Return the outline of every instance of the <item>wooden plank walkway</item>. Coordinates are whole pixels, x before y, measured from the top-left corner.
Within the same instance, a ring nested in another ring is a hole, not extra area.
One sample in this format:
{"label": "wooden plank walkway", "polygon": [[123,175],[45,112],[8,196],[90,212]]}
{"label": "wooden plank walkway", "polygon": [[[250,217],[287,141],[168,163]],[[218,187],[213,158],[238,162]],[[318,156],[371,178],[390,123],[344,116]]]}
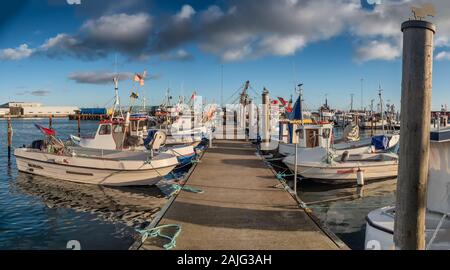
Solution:
{"label": "wooden plank walkway", "polygon": [[[255,153],[255,148],[251,143],[239,141],[214,141],[214,148],[208,149],[188,180],[187,185],[203,190],[201,194],[182,190],[162,218],[158,225],[175,224],[181,225],[182,230],[177,240],[176,250],[210,250],[214,249],[225,250],[262,250],[285,249],[299,250],[320,249],[339,249],[337,245],[316,225],[306,212],[298,207],[296,202],[287,191],[279,187],[274,187],[279,183],[272,172]],[[162,244],[167,243],[160,239],[150,238],[140,247],[145,250],[161,249]]]}

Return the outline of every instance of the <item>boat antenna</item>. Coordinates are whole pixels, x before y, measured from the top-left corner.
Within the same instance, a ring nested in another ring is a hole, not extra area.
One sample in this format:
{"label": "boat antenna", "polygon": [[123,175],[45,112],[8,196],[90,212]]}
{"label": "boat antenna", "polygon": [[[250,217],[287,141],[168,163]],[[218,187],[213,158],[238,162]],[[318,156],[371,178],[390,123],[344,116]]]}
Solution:
{"label": "boat antenna", "polygon": [[381,83],[379,83],[379,90],[378,88],[379,96],[380,103],[381,117],[381,123],[382,127],[383,135],[385,134],[384,122],[384,118],[383,101],[382,94],[383,90],[381,86]]}

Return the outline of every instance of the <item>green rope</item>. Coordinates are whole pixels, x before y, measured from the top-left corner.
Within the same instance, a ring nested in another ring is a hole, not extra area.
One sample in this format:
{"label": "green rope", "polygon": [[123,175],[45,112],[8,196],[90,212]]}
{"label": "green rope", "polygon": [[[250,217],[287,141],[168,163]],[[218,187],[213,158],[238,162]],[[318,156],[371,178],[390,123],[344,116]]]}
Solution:
{"label": "green rope", "polygon": [[[160,237],[169,240],[169,243],[163,245],[163,248],[167,250],[173,249],[176,245],[176,240],[177,238],[181,232],[181,226],[176,224],[171,224],[167,225],[164,225],[149,229],[138,230],[136,231],[142,235],[142,243],[144,243],[148,237],[153,237],[151,238]],[[170,227],[175,227],[177,230],[173,236],[174,237],[171,237],[162,233],[161,234],[161,230],[165,228],[169,228]]]}
{"label": "green rope", "polygon": [[276,176],[277,179],[280,180],[285,180],[285,176],[286,177],[294,176],[294,174],[293,174],[277,173]]}
{"label": "green rope", "polygon": [[195,188],[187,185],[182,186],[177,184],[171,184],[171,188],[175,189],[174,190],[168,197],[170,197],[182,190],[188,191],[189,192],[201,194],[205,192],[204,191],[200,189]]}

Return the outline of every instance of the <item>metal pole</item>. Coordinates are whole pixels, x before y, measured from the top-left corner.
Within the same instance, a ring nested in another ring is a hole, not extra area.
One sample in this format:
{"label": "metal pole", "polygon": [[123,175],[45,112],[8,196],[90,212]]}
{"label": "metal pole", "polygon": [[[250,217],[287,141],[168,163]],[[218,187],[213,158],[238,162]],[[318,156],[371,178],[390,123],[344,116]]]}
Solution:
{"label": "metal pole", "polygon": [[403,59],[401,109],[401,117],[402,125],[400,139],[399,171],[398,175],[394,239],[396,248],[403,250],[425,250],[425,226],[426,198],[428,177],[430,133],[431,105],[432,79],[433,47],[433,42],[435,30],[435,25],[427,21],[411,20],[403,23],[401,28],[403,32]]}
{"label": "metal pole", "polygon": [[298,167],[298,139],[295,144],[295,159],[294,176],[294,190],[296,197],[297,195],[297,183]]}

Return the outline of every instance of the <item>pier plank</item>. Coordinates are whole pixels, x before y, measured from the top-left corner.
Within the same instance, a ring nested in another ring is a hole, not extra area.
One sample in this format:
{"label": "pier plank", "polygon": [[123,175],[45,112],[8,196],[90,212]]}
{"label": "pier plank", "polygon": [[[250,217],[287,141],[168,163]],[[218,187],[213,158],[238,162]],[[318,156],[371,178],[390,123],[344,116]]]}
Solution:
{"label": "pier plank", "polygon": [[[181,225],[182,231],[177,240],[176,250],[210,250],[214,249],[225,250],[265,250],[284,249],[288,250],[331,249],[338,249],[337,245],[322,231],[304,211],[298,207],[296,202],[284,188],[275,188],[278,182],[271,171],[255,154],[256,150],[251,143],[239,141],[214,141],[214,148],[208,149],[188,180],[187,185],[203,190],[202,194],[181,191],[158,225],[173,224]],[[146,250],[161,249],[161,240],[149,238],[140,248]]]}

